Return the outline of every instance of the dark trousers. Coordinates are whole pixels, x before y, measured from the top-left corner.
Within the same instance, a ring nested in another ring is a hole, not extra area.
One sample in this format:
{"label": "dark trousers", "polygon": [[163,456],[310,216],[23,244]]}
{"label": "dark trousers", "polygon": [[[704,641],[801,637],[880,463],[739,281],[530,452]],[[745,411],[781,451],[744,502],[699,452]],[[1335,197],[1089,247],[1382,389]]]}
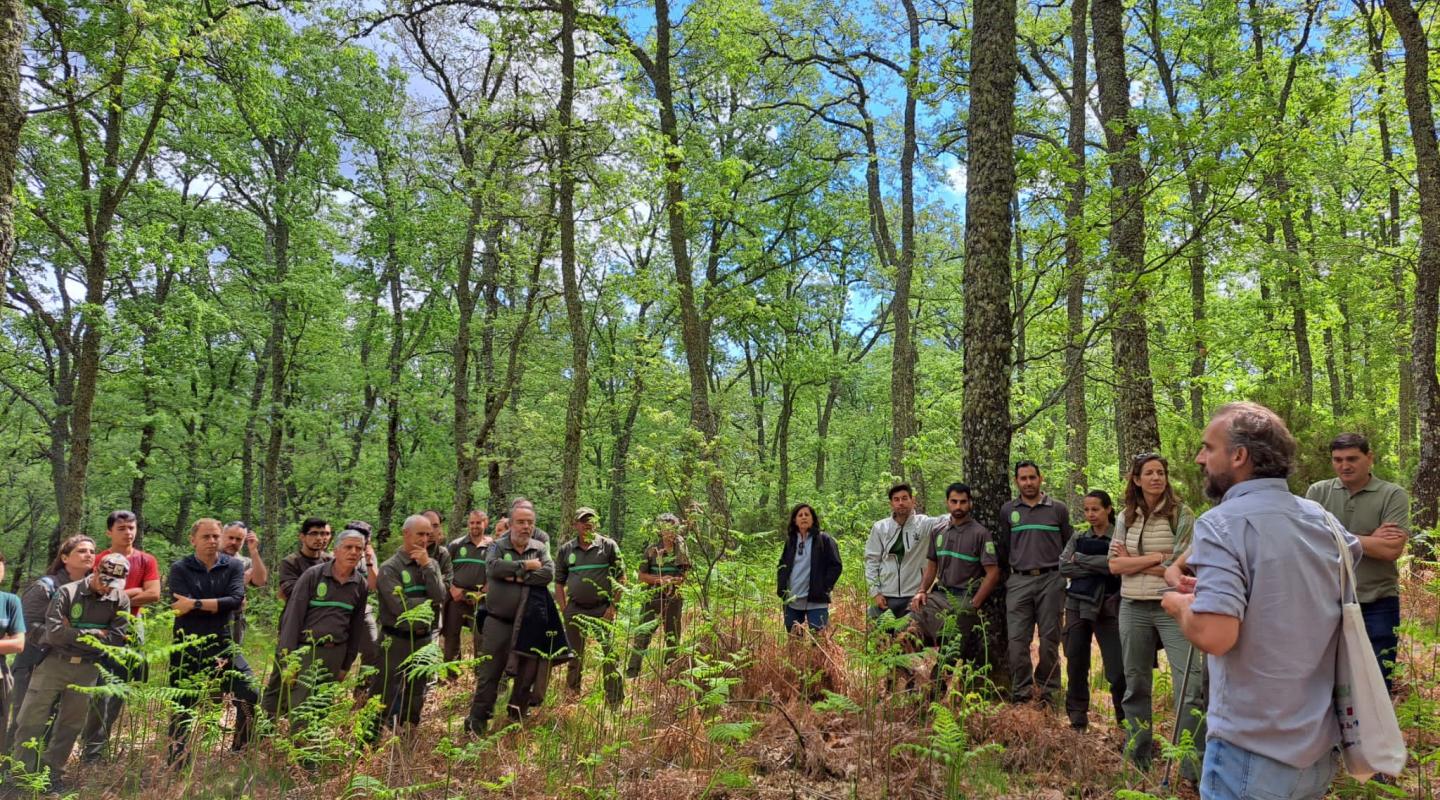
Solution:
{"label": "dark trousers", "polygon": [[442,611],[442,651],[445,662],[460,659],[462,635],[470,630],[475,647],[475,653],[479,653],[479,636],[475,629],[475,604],[467,600],[456,601],[447,598]]}
{"label": "dark trousers", "polygon": [[910,613],[909,606],[914,597],[897,597],[885,596],[886,608],[879,608],[872,603],[867,606],[867,617],[872,623],[880,618],[888,609],[896,619],[904,618]]}
{"label": "dark trousers", "polygon": [[270,717],[278,717],[303,704],[318,687],[339,680],[348,646],[340,645],[305,645],[293,655],[299,658],[299,670],[292,681],[285,680],[283,674],[288,658],[278,653],[260,705]]}
{"label": "dark trousers", "polygon": [[[623,688],[611,630],[603,621],[609,609],[608,604],[591,609],[583,609],[570,602],[565,610],[566,636],[575,656],[567,666],[567,687],[573,691],[581,689],[583,664],[585,656],[587,631],[594,631],[602,650],[601,668],[606,698],[611,705],[618,705],[623,699]],[[599,625],[587,625],[576,622],[580,615],[602,621]]]}
{"label": "dark trousers", "polygon": [[[468,716],[465,723],[466,729],[482,734],[492,715],[499,689],[499,685],[510,659],[514,631],[513,623],[488,614],[483,623],[480,650],[487,658],[478,669],[477,681]],[[534,678],[534,673],[530,673],[528,681],[523,682],[527,704],[529,688]],[[517,675],[515,684],[517,693],[523,683]],[[535,661],[535,659],[519,659],[519,661]]]}
{"label": "dark trousers", "polygon": [[171,656],[170,686],[174,688],[191,690],[174,700],[180,707],[172,717],[169,729],[171,742],[170,759],[172,763],[185,756],[195,717],[194,708],[200,701],[221,694],[230,694],[236,711],[236,722],[231,751],[242,750],[252,740],[254,708],[259,699],[254,684],[253,672],[243,656],[227,642],[223,646],[192,646]]}
{"label": "dark trousers", "polygon": [[25,697],[34,670],[44,659],[47,651],[34,642],[27,640],[25,650],[14,658],[10,668],[12,682],[9,692],[11,700],[6,713],[0,720],[0,742],[6,743],[0,752],[8,753],[19,723],[20,708]]}
{"label": "dark trousers", "polygon": [[948,597],[951,611],[947,613],[937,639],[937,659],[932,678],[931,692],[934,699],[941,699],[947,694],[949,679],[955,670],[955,666],[965,651],[973,652],[977,646],[983,647],[984,628],[979,610],[973,608],[969,597],[955,594]]}
{"label": "dark trousers", "polygon": [[[114,725],[123,709],[123,699],[115,696],[93,696],[91,700],[87,717],[81,737],[83,760],[92,761],[103,755]],[[127,665],[108,657],[102,657],[98,663],[101,668],[122,681],[130,683],[145,683],[149,677],[148,663],[140,662]],[[106,682],[103,673],[100,682]]]}
{"label": "dark trousers", "polygon": [[412,673],[410,664],[406,663],[412,654],[433,641],[433,634],[396,636],[386,631],[381,643],[377,665],[379,670],[372,679],[371,694],[382,699],[383,707],[381,726],[392,728],[402,724],[414,725],[419,723],[429,684],[427,676]]}
{"label": "dark trousers", "polygon": [[[666,597],[662,592],[646,602],[641,618],[642,626],[659,618],[664,634],[665,648],[662,654],[662,663],[668,663],[673,657],[681,636],[682,624],[683,598],[678,595]],[[627,670],[628,677],[637,677],[655,631],[654,626],[636,635]]]}
{"label": "dark trousers", "polygon": [[1082,619],[1078,609],[1067,606],[1064,641],[1067,676],[1066,711],[1073,727],[1082,728],[1087,727],[1090,702],[1090,688],[1089,681],[1092,647],[1092,638],[1099,643],[1105,677],[1108,683],[1118,726],[1123,727],[1124,714],[1122,704],[1125,691],[1125,672],[1117,614],[1101,611],[1095,620]]}
{"label": "dark trousers", "polygon": [[1397,656],[1399,640],[1396,629],[1400,623],[1400,600],[1398,596],[1378,599],[1369,603],[1362,603],[1361,608],[1367,634],[1378,661],[1388,690],[1393,692],[1392,673]]}

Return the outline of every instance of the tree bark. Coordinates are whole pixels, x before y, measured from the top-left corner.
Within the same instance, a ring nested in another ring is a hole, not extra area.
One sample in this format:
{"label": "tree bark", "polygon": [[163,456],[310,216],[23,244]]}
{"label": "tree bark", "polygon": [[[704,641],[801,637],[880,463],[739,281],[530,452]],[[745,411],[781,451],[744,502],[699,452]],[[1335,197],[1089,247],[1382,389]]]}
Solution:
{"label": "tree bark", "polygon": [[27,35],[26,11],[24,0],[0,0],[0,285],[7,283],[15,252],[14,222],[16,201],[13,189],[18,157],[21,130],[26,118],[26,103],[21,91],[21,68]]}
{"label": "tree bark", "polygon": [[1122,460],[1137,452],[1159,450],[1159,434],[1150,367],[1147,327],[1143,311],[1148,299],[1143,283],[1145,254],[1144,175],[1136,143],[1139,133],[1129,103],[1130,85],[1125,63],[1124,4],[1121,0],[1095,0],[1092,13],[1097,80],[1099,87],[1101,119],[1111,160],[1113,192],[1111,230],[1113,345],[1116,386],[1120,454]]}
{"label": "tree bark", "polygon": [[577,499],[584,419],[589,390],[588,325],[584,304],[581,299],[575,244],[575,166],[572,162],[572,140],[574,119],[576,54],[575,49],[576,12],[575,0],[561,0],[561,82],[558,112],[557,155],[559,170],[559,238],[562,287],[571,343],[570,388],[566,416],[560,488],[561,526],[568,526],[573,517]]}
{"label": "tree bark", "polygon": [[1087,484],[1089,424],[1086,402],[1084,357],[1085,335],[1085,292],[1087,273],[1083,249],[1083,212],[1087,188],[1085,138],[1088,91],[1088,39],[1086,25],[1088,14],[1088,0],[1073,0],[1071,12],[1072,75],[1067,142],[1073,178],[1069,183],[1065,213],[1066,305],[1066,370],[1065,409],[1067,428],[1067,458],[1070,468],[1065,495],[1072,508],[1079,508],[1080,493]]}
{"label": "tree bark", "polygon": [[1010,202],[1016,182],[1013,147],[1015,85],[1018,68],[1015,46],[1015,0],[976,0],[972,47],[964,274],[964,400],[961,425],[965,447],[964,472],[976,494],[975,517],[992,531],[997,528],[996,510],[1009,495],[1011,342],[1011,263],[1009,257],[1011,230]]}
{"label": "tree bark", "polygon": [[1412,521],[1417,528],[1434,527],[1440,495],[1440,384],[1436,372],[1437,305],[1440,301],[1440,157],[1429,90],[1429,46],[1426,33],[1410,0],[1387,0],[1385,5],[1404,45],[1404,93],[1415,152],[1420,206],[1420,239],[1417,263],[1411,348],[1420,444],[1418,463],[1412,487]]}
{"label": "tree bark", "polygon": [[[899,250],[894,260],[895,290],[890,309],[894,326],[894,341],[892,349],[891,402],[893,411],[890,468],[892,473],[903,478],[907,476],[904,461],[908,440],[918,432],[914,401],[917,354],[913,338],[910,305],[913,281],[915,222],[914,170],[917,148],[917,99],[920,63],[920,19],[913,0],[902,0],[906,18],[910,59],[905,78],[906,87],[902,121],[902,145],[899,163],[901,225]],[[923,478],[917,468],[909,473],[919,503],[924,504]],[[886,213],[877,192],[871,192],[872,215]]]}

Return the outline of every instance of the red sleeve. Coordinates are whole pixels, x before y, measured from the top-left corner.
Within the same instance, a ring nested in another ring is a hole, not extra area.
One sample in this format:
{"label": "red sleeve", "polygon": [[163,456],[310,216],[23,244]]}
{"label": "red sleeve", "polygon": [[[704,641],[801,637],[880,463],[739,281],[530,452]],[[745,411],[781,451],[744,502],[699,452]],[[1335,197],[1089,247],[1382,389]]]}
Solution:
{"label": "red sleeve", "polygon": [[159,581],[160,577],[157,561],[153,555],[146,553],[144,560],[144,565],[142,569],[142,584],[152,580]]}

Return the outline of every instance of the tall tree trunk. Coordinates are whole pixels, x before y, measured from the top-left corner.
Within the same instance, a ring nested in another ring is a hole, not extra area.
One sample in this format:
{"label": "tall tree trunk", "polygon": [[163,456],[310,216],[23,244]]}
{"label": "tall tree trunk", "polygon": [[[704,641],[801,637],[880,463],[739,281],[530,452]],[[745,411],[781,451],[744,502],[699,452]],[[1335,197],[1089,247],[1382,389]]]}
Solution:
{"label": "tall tree trunk", "polygon": [[[903,478],[907,475],[904,460],[908,440],[918,431],[914,400],[917,353],[913,338],[910,304],[913,282],[915,222],[914,168],[917,149],[917,100],[920,63],[920,21],[914,0],[902,0],[906,16],[910,57],[902,119],[902,146],[899,164],[901,219],[901,237],[898,258],[894,259],[895,289],[890,310],[894,324],[894,342],[892,350],[891,397],[892,412],[891,472]],[[919,500],[924,501],[923,477],[917,468],[909,474]],[[871,212],[885,213],[882,207]]]}
{"label": "tall tree trunk", "polygon": [[824,400],[819,406],[817,414],[815,480],[815,489],[817,493],[823,490],[826,477],[828,435],[833,412],[837,403],[842,385],[840,376],[836,375],[830,378]]}
{"label": "tall tree trunk", "polygon": [[726,529],[730,524],[730,515],[723,477],[718,465],[718,425],[710,402],[709,381],[709,343],[696,299],[690,250],[684,177],[684,148],[675,109],[670,59],[672,51],[670,9],[669,0],[654,0],[656,45],[650,75],[658,108],[659,126],[666,145],[664,153],[667,232],[677,284],[683,342],[690,386],[691,424],[701,437],[698,459],[706,480],[710,514]]}
{"label": "tall tree trunk", "polygon": [[1011,342],[1011,264],[1009,258],[1011,231],[1010,202],[1016,182],[1013,147],[1015,85],[1018,68],[1015,46],[1015,0],[977,0],[974,7],[969,128],[969,152],[966,196],[964,283],[964,356],[962,437],[966,444],[963,470],[976,494],[976,519],[992,530],[997,528],[996,510],[1009,495]]}
{"label": "tall tree trunk", "polygon": [[1429,46],[1426,33],[1410,0],[1387,0],[1386,7],[1400,35],[1405,51],[1404,92],[1416,158],[1420,212],[1420,244],[1416,268],[1417,278],[1414,302],[1412,341],[1412,366],[1416,387],[1416,407],[1419,424],[1419,457],[1412,490],[1414,525],[1420,529],[1435,526],[1440,492],[1440,384],[1436,372],[1437,305],[1440,301],[1440,157],[1429,90]]}
{"label": "tall tree trunk", "polygon": [[789,455],[789,435],[797,388],[793,383],[783,382],[781,386],[782,403],[776,426],[777,460],[777,490],[776,503],[777,517],[781,523],[780,530],[784,530],[787,514],[790,464]]}
{"label": "tall tree trunk", "polygon": [[0,285],[7,283],[15,252],[14,221],[16,203],[13,187],[22,127],[26,118],[26,103],[21,91],[21,68],[27,35],[25,3],[21,0],[0,0]]}
{"label": "tall tree trunk", "polygon": [[568,525],[572,519],[577,499],[584,418],[589,389],[589,340],[585,306],[580,297],[578,269],[575,248],[575,215],[574,202],[576,165],[572,164],[572,131],[575,95],[575,41],[576,15],[575,0],[561,0],[561,81],[558,114],[559,217],[560,261],[563,292],[571,343],[570,388],[566,416],[560,490],[561,526]]}
{"label": "tall tree trunk", "polygon": [[1138,134],[1129,103],[1130,85],[1125,63],[1124,4],[1121,0],[1094,0],[1093,13],[1095,61],[1101,108],[1101,120],[1111,158],[1113,193],[1111,233],[1113,345],[1116,376],[1116,399],[1121,459],[1142,451],[1159,451],[1159,434],[1149,359],[1148,338],[1144,310],[1148,296],[1142,284],[1145,257],[1144,174],[1136,144]]}
{"label": "tall tree trunk", "polygon": [[[288,298],[286,283],[289,269],[289,221],[285,218],[288,204],[276,202],[276,219],[270,234],[274,271],[269,305],[271,325],[267,346],[270,389],[267,419],[268,433],[262,472],[262,525],[267,536],[276,537],[282,528],[281,512],[281,461],[285,432],[285,391],[287,386],[286,357]],[[276,191],[281,191],[285,183],[285,172],[276,170]]]}
{"label": "tall tree trunk", "polygon": [[1089,422],[1085,390],[1084,343],[1086,268],[1083,249],[1083,215],[1086,190],[1086,145],[1085,132],[1087,119],[1088,71],[1087,0],[1073,0],[1071,13],[1072,72],[1067,144],[1074,177],[1069,184],[1065,213],[1066,305],[1066,370],[1065,411],[1068,431],[1067,442],[1067,458],[1070,468],[1065,496],[1073,508],[1079,508],[1079,494],[1087,484]]}
{"label": "tall tree trunk", "polygon": [[256,362],[256,370],[248,404],[246,422],[242,438],[241,463],[242,497],[241,510],[242,520],[248,525],[254,526],[254,455],[258,423],[263,396],[263,391],[267,381],[269,356],[267,351]]}
{"label": "tall tree trunk", "polygon": [[[455,451],[456,471],[450,518],[458,524],[471,502],[472,485],[477,476],[478,460],[471,441],[470,377],[469,370],[473,315],[476,299],[472,279],[476,247],[483,210],[482,190],[472,185],[469,210],[459,256],[456,289],[457,315],[457,331],[452,353],[454,391],[452,432]],[[489,263],[498,257],[492,245],[498,246],[499,221],[492,221],[488,229],[495,237],[486,237],[482,285],[487,277],[493,278]],[[494,318],[487,315],[486,327],[493,326]]]}
{"label": "tall tree trunk", "polygon": [[[1413,457],[1415,437],[1415,384],[1407,332],[1410,310],[1406,289],[1403,259],[1398,256],[1401,234],[1400,191],[1393,166],[1395,156],[1386,97],[1388,64],[1384,44],[1384,31],[1376,22],[1383,22],[1383,17],[1377,18],[1378,7],[1361,2],[1362,15],[1366,26],[1369,57],[1376,74],[1376,99],[1374,105],[1377,123],[1384,179],[1387,183],[1387,214],[1381,225],[1380,238],[1382,244],[1391,249],[1391,273],[1392,305],[1395,314],[1397,333],[1393,338],[1395,355],[1398,366],[1398,428],[1397,453],[1403,472]],[[1346,358],[1347,367],[1354,362]],[[1346,380],[1352,380],[1347,369]]]}

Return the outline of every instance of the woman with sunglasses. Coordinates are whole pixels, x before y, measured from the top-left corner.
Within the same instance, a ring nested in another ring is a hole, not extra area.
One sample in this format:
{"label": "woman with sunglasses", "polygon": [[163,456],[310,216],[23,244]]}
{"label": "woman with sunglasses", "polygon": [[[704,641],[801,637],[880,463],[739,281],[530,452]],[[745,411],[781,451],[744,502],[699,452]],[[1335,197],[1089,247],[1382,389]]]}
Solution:
{"label": "woman with sunglasses", "polygon": [[1160,597],[1167,588],[1164,571],[1190,545],[1195,515],[1181,503],[1168,478],[1168,461],[1156,453],[1141,453],[1132,460],[1126,482],[1124,509],[1109,558],[1111,573],[1121,576],[1121,600],[1119,621],[1126,685],[1122,708],[1127,725],[1126,755],[1142,770],[1149,768],[1152,752],[1152,667],[1157,645],[1162,644],[1171,667],[1172,686],[1177,693],[1184,687],[1178,724],[1193,737],[1194,755],[1181,762],[1180,775],[1198,783],[1204,748],[1202,654],[1195,652],[1172,617],[1161,609]]}
{"label": "woman with sunglasses", "polygon": [[802,503],[794,507],[790,515],[786,541],[777,568],[777,593],[784,602],[783,615],[786,631],[797,633],[806,628],[815,633],[827,627],[832,590],[842,571],[842,565],[835,540],[820,529],[818,515],[810,505]]}

